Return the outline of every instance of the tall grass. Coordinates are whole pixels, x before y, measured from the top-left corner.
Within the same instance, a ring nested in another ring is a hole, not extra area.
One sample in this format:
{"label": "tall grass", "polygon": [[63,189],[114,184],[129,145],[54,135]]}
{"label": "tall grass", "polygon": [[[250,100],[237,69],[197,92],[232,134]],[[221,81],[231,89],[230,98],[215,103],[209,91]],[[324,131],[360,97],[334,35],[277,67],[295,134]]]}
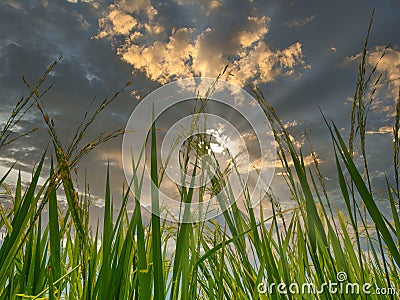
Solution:
{"label": "tall grass", "polygon": [[[347,142],[333,122],[325,118],[327,129],[330,133],[337,172],[337,183],[346,210],[339,210],[329,197],[315,154],[313,164],[306,166],[302,152],[293,143],[287,130],[273,108],[257,88],[254,93],[270,122],[278,145],[278,155],[284,170],[284,177],[295,204],[291,209],[283,210],[271,190],[264,191],[272,206],[272,214],[265,217],[261,208],[259,217],[252,207],[247,185],[243,186],[246,214],[235,203],[223,213],[223,219],[193,223],[167,223],[154,214],[148,223],[144,221],[140,204],[142,194],[143,174],[137,172],[144,156],[132,159],[133,174],[132,181],[123,191],[118,214],[115,219],[108,168],[105,172],[105,201],[102,229],[88,227],[90,211],[87,194],[79,195],[70,172],[84,155],[99,144],[121,134],[121,130],[100,134],[99,138],[79,148],[79,145],[88,128],[105,107],[115,99],[121,91],[103,102],[92,115],[86,114],[70,144],[66,146],[61,144],[53,121],[46,112],[35,87],[29,88],[48,128],[56,155],[46,176],[43,171],[46,152],[35,169],[30,183],[24,187],[19,176],[13,191],[7,189],[14,206],[7,211],[0,204],[0,228],[5,234],[0,250],[0,299],[267,299],[367,299],[397,298],[397,295],[378,295],[378,287],[400,291],[400,238],[398,170],[399,162],[399,129],[400,109],[397,101],[393,140],[395,178],[394,185],[387,180],[387,200],[391,208],[391,215],[383,215],[377,204],[377,195],[373,193],[369,177],[365,145],[366,106],[365,93],[370,87],[369,80],[365,75],[366,40],[353,106],[350,138]],[[363,284],[371,282],[370,295],[362,294],[330,293],[326,288],[319,295],[297,293],[292,289],[284,295],[277,293],[279,283],[321,287],[325,282],[338,282],[337,274],[345,271],[347,282]],[[151,192],[153,211],[159,209],[157,187],[163,179],[157,164],[157,145],[155,125],[153,125],[149,138],[151,153],[151,177],[155,185]],[[232,202],[229,185],[224,179],[224,170],[220,170],[211,182],[213,191],[221,205]],[[190,203],[197,192],[200,200],[205,195],[205,189],[194,190],[192,183],[179,188],[180,201]],[[356,134],[360,136],[364,166],[362,171],[356,167],[354,155]],[[68,204],[68,210],[62,213],[57,206],[59,192],[65,193]],[[199,143],[187,143],[188,153],[202,154],[203,149],[193,147]],[[261,293],[267,284],[276,283],[273,293]],[[44,207],[48,209],[48,223],[43,225],[42,218]],[[128,213],[127,201],[135,201],[134,213]],[[39,176],[47,178],[45,184],[38,186]],[[200,165],[195,158],[193,174]],[[227,193],[219,193],[224,185],[228,186]],[[0,180],[1,185],[7,180],[8,172]],[[21,111],[20,100],[15,111]],[[262,209],[267,204],[261,201]],[[188,169],[188,158],[184,167]]]}

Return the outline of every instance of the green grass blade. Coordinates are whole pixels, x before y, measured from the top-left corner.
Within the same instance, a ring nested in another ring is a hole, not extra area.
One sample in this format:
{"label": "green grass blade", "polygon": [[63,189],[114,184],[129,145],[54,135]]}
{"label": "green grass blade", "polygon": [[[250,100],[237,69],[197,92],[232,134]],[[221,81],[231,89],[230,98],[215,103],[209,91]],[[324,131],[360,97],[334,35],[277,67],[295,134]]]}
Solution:
{"label": "green grass blade", "polygon": [[[165,300],[164,293],[163,266],[162,256],[161,251],[161,241],[160,218],[158,183],[157,151],[155,122],[153,119],[153,123],[151,129],[151,182],[152,180],[151,187],[152,211],[152,218],[151,216],[152,223],[151,227],[152,231],[152,252],[153,256],[152,260],[153,264],[154,282],[154,300]],[[154,114],[153,117],[154,120]]]}
{"label": "green grass blade", "polygon": [[377,206],[356,167],[344,142],[337,128],[333,122],[333,127],[335,134],[333,134],[331,127],[330,128],[335,144],[341,149],[340,153],[348,171],[369,213],[387,246],[391,254],[399,267],[400,267],[400,254],[392,237],[387,227],[383,217]]}
{"label": "green grass blade", "polygon": [[[61,248],[60,241],[61,239],[59,229],[59,221],[57,201],[56,188],[54,187],[51,191],[49,195],[49,217],[50,239],[50,257],[51,277],[50,275],[51,282],[49,283],[52,288],[50,290],[50,298],[53,298],[53,286],[55,281],[61,277]],[[53,163],[51,163],[50,177],[54,175]],[[58,285],[57,289],[61,289]]]}
{"label": "green grass blade", "polygon": [[29,220],[31,219],[35,212],[36,206],[46,186],[46,184],[39,190],[36,196],[34,195],[40,175],[44,160],[45,154],[44,154],[35,172],[31,182],[25,195],[20,208],[14,215],[11,225],[13,229],[12,231],[8,233],[0,249],[0,287],[3,287],[7,279],[8,272],[12,266],[18,252],[24,244],[29,233],[34,228],[33,224],[28,225]]}

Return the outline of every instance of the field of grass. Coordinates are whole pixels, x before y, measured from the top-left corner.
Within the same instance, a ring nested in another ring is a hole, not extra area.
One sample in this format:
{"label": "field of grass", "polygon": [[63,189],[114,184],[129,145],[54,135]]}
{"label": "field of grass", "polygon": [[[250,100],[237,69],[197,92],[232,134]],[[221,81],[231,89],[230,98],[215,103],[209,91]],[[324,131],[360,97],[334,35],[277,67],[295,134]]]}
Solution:
{"label": "field of grass", "polygon": [[[350,137],[343,137],[333,122],[326,118],[326,130],[330,132],[337,173],[336,179],[346,210],[338,210],[328,193],[315,155],[312,165],[305,166],[303,155],[294,144],[280,119],[259,90],[254,89],[254,95],[264,109],[273,129],[278,146],[278,156],[285,170],[284,177],[295,205],[289,210],[282,210],[278,200],[269,192],[265,192],[272,206],[272,216],[257,216],[252,207],[247,205],[245,214],[234,204],[224,212],[221,220],[179,224],[166,222],[156,215],[152,215],[150,221],[144,220],[140,203],[142,184],[142,174],[134,173],[132,182],[124,190],[121,208],[115,218],[108,171],[104,170],[105,194],[104,215],[98,228],[89,228],[89,200],[85,193],[80,197],[73,180],[73,170],[81,159],[96,146],[122,134],[120,130],[103,134],[88,144],[81,146],[83,137],[98,115],[116,98],[121,91],[103,102],[93,114],[87,114],[69,145],[62,144],[51,119],[40,102],[46,91],[39,93],[40,87],[57,62],[50,66],[42,78],[33,86],[23,79],[30,93],[19,100],[8,122],[0,133],[0,150],[15,139],[9,134],[28,110],[36,107],[41,112],[48,129],[55,155],[52,161],[49,174],[44,174],[44,158],[50,155],[48,150],[33,171],[29,185],[23,186],[20,176],[13,190],[6,185],[8,174],[1,174],[0,182],[14,206],[6,210],[0,204],[0,229],[4,236],[0,243],[0,299],[304,299],[399,299],[393,292],[400,292],[400,274],[399,165],[400,97],[395,108],[397,113],[393,131],[393,155],[394,178],[388,178],[385,196],[375,194],[371,187],[365,146],[367,114],[370,96],[377,84],[366,70],[364,49],[351,115]],[[157,144],[154,124],[149,139],[151,151],[151,177],[157,185],[162,179],[156,160]],[[187,186],[180,189],[180,201],[189,203],[198,191],[200,200],[205,191]],[[221,171],[212,183],[212,193],[218,194],[225,182]],[[58,210],[57,199],[62,192],[69,203],[66,211]],[[378,200],[390,203],[391,215],[383,214],[377,204]],[[357,144],[364,160],[362,167],[356,165],[354,157]],[[230,202],[230,193],[219,193],[220,203]],[[134,213],[128,213],[127,206],[128,200],[136,203]],[[157,191],[151,194],[153,206],[159,205]],[[249,193],[244,185],[244,203],[251,203]],[[38,185],[39,176],[47,178],[45,184]],[[48,214],[48,224],[42,223],[43,214]],[[132,161],[134,169],[140,161]]]}

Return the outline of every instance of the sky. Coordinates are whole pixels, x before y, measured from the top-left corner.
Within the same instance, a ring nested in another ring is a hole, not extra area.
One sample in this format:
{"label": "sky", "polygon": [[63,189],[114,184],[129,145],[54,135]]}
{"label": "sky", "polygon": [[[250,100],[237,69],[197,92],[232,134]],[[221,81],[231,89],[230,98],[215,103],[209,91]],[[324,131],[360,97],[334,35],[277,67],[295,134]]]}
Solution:
{"label": "sky", "polygon": [[[133,82],[98,119],[89,133],[88,140],[104,130],[111,131],[125,126],[133,110],[151,91],[174,80],[196,76],[215,77],[229,61],[229,81],[243,88],[248,84],[258,86],[275,109],[295,138],[298,145],[306,147],[302,132],[306,130],[315,149],[330,190],[334,194],[337,186],[332,179],[335,175],[329,132],[323,122],[321,110],[338,125],[346,136],[349,130],[351,103],[357,80],[357,69],[372,10],[376,9],[368,46],[367,67],[373,68],[387,44],[386,54],[376,69],[386,83],[379,86],[369,116],[367,152],[370,160],[371,174],[378,188],[382,186],[385,173],[392,179],[391,160],[391,129],[394,119],[394,107],[400,79],[400,1],[372,1],[232,0],[112,1],[81,0],[27,1],[2,0],[0,7],[0,123],[6,120],[18,98],[28,93],[21,78],[22,74],[31,82],[38,80],[49,64],[62,54],[62,60],[50,74],[43,86],[54,84],[42,103],[55,122],[55,126],[66,145],[70,140],[95,96],[99,105],[104,97],[112,95],[128,82]],[[122,136],[97,148],[80,163],[77,181],[81,190],[85,178],[90,183],[92,196],[98,197],[93,206],[94,213],[100,212],[107,165],[109,160],[114,196],[118,202],[124,180],[121,156]],[[0,169],[2,174],[14,161],[28,182],[34,164],[39,160],[50,140],[39,112],[33,109],[18,126],[17,133],[39,128],[36,132],[19,140],[0,152]],[[277,168],[272,188],[279,194],[283,182]]]}

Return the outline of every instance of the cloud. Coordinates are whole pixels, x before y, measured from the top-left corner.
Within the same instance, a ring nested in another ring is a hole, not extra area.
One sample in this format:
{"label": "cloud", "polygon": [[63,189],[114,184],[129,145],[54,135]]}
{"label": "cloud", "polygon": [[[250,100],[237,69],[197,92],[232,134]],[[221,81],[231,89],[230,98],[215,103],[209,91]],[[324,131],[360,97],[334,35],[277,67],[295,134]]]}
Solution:
{"label": "cloud", "polygon": [[205,0],[201,1],[193,0],[175,0],[176,3],[180,5],[194,5],[200,7],[200,9],[208,14],[218,8],[222,6],[222,1],[214,0]]}
{"label": "cloud", "polygon": [[[268,164],[262,164],[262,163],[261,159],[256,160],[251,162],[251,167],[255,169],[269,168],[274,167],[278,171],[274,174],[281,175],[282,175],[286,168],[285,167],[280,159],[278,159],[274,162],[273,162],[267,158],[266,157],[267,163]],[[314,157],[310,154],[303,157],[303,161],[305,166],[308,167],[314,164],[315,163],[314,158]],[[294,163],[290,156],[286,156],[286,160],[289,167],[293,167]],[[321,164],[325,162],[319,157],[317,153],[315,153],[315,154],[316,159],[319,164]]]}
{"label": "cloud", "polygon": [[[297,67],[305,65],[303,59],[302,46],[300,42],[296,42],[284,49],[274,49],[266,43],[265,38],[269,30],[270,17],[264,16],[256,16],[254,8],[243,8],[243,13],[240,7],[216,1],[206,1],[201,5],[194,1],[177,0],[174,8],[183,10],[194,5],[200,5],[200,9],[183,24],[172,19],[166,20],[162,11],[162,7],[155,8],[150,1],[141,1],[133,6],[126,1],[119,1],[110,5],[104,17],[99,20],[100,29],[95,38],[109,38],[112,44],[116,47],[117,55],[124,61],[131,64],[133,73],[142,72],[150,79],[163,84],[174,79],[194,76],[215,77],[222,71],[230,58],[231,65],[228,74],[227,79],[239,85],[247,83],[266,83],[274,80],[279,76],[289,76],[294,74]],[[228,16],[227,12],[232,12],[236,19]],[[198,26],[198,20],[202,20],[202,27]]]}
{"label": "cloud", "polygon": [[368,134],[393,134],[393,127],[389,126],[381,126],[383,127],[379,127],[378,130],[371,130],[365,132]]}
{"label": "cloud", "polygon": [[129,13],[144,13],[151,21],[154,17],[154,16],[158,14],[158,11],[151,5],[151,1],[149,0],[137,0],[133,1],[129,0],[118,0],[114,3],[119,7],[122,8],[128,12]]}
{"label": "cloud", "polygon": [[[400,50],[396,47],[377,46],[372,50],[368,51],[366,57],[366,62],[368,67],[373,68],[376,66],[375,79],[381,74],[383,76],[380,82],[382,83],[377,86],[377,90],[382,98],[390,98],[397,99],[399,94],[400,66]],[[359,62],[362,57],[362,52],[352,56],[346,58],[345,62],[348,63]],[[383,52],[384,56],[382,57]]]}
{"label": "cloud", "polygon": [[299,19],[289,20],[284,22],[283,25],[289,28],[298,28],[302,27],[311,22],[317,17],[316,15],[312,15],[312,16],[305,17],[304,19]]}
{"label": "cloud", "polygon": [[287,129],[293,127],[295,127],[299,125],[299,122],[296,120],[294,120],[290,122],[286,122],[284,125],[284,128]]}
{"label": "cloud", "polygon": [[100,38],[109,35],[126,35],[134,28],[137,23],[137,20],[127,13],[121,10],[116,7],[111,5],[108,14],[106,18],[99,19],[100,24],[104,29],[99,35]]}
{"label": "cloud", "polygon": [[137,70],[143,71],[151,80],[163,83],[167,82],[168,78],[172,77],[175,75],[188,75],[191,71],[189,67],[186,63],[189,55],[192,51],[192,46],[189,42],[192,30],[187,28],[180,28],[171,33],[168,42],[156,42],[152,45],[148,46],[133,43],[122,47],[118,49],[118,53],[124,61],[129,63]]}
{"label": "cloud", "polygon": [[302,59],[302,46],[300,43],[296,43],[283,50],[271,50],[269,46],[264,42],[258,42],[257,45],[249,49],[242,50],[240,53],[240,59],[234,62],[236,69],[235,75],[237,79],[236,83],[245,82],[250,80],[255,84],[266,83],[274,80],[280,75],[293,75],[293,72],[296,65],[305,63]]}
{"label": "cloud", "polygon": [[23,5],[18,1],[10,0],[4,0],[3,3],[3,5],[9,5],[9,6],[19,10],[22,9],[23,9]]}
{"label": "cloud", "polygon": [[[398,95],[398,85],[400,78],[400,50],[394,48],[390,48],[385,50],[385,47],[379,46],[374,49],[373,51],[368,54],[368,62],[371,67],[378,63],[377,70],[378,74],[381,73],[383,74],[385,79],[388,83],[388,86],[392,96],[397,99]],[[380,61],[381,54],[385,51],[385,55]]]}

